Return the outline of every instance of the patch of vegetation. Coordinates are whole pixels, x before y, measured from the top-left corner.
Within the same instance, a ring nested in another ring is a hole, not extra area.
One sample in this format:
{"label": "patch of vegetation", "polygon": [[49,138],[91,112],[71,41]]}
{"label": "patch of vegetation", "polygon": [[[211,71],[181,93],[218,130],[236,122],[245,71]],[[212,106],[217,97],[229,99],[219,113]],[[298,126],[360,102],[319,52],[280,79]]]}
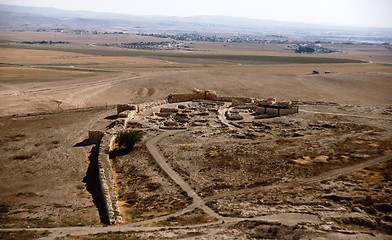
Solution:
{"label": "patch of vegetation", "polygon": [[312,47],[306,46],[299,46],[295,51],[295,53],[314,53],[315,51],[316,50]]}
{"label": "patch of vegetation", "polygon": [[150,191],[154,191],[160,188],[162,186],[160,185],[162,184],[153,182],[149,182],[146,184],[146,188]]}
{"label": "patch of vegetation", "polygon": [[23,239],[25,240],[38,239],[49,235],[51,232],[47,230],[43,231],[29,230],[24,230],[20,231],[14,231],[0,232],[0,239],[4,240],[13,239]]}
{"label": "patch of vegetation", "polygon": [[219,220],[206,214],[202,209],[197,208],[192,211],[184,214],[185,215],[177,216],[178,217],[172,216],[164,220],[157,223],[158,226],[176,226],[191,225],[204,223],[208,223],[217,221]]}
{"label": "patch of vegetation", "polygon": [[248,239],[301,239],[308,237],[308,232],[305,230],[297,226],[286,226],[279,223],[268,222],[260,221],[255,222],[253,221],[243,221],[245,222],[240,222],[231,227],[239,230],[240,229],[246,232],[248,236]]}
{"label": "patch of vegetation", "polygon": [[[279,56],[269,56],[247,55],[234,55],[220,54],[198,53],[169,52],[163,51],[123,51],[122,49],[108,48],[103,47],[101,48],[79,48],[75,47],[71,48],[41,46],[34,49],[52,50],[85,54],[104,56],[131,56],[159,58],[161,57],[168,58],[196,59],[209,60],[219,60],[252,63],[261,63],[259,62],[268,63],[287,63],[291,64],[298,63],[302,64],[329,63],[366,63],[368,62],[351,59],[335,58],[313,57]],[[27,46],[17,46],[29,49],[31,48]]]}
{"label": "patch of vegetation", "polygon": [[40,236],[41,234],[41,238],[42,237],[48,236],[52,233],[48,230],[43,230],[45,231],[41,232]]}
{"label": "patch of vegetation", "polygon": [[225,217],[238,218],[244,217],[240,214],[242,213],[238,211],[236,211],[232,213],[222,213],[221,215]]}
{"label": "patch of vegetation", "polygon": [[118,149],[119,151],[128,152],[132,150],[136,143],[141,141],[143,137],[143,133],[141,131],[137,131],[127,130],[128,131],[119,132],[116,137],[115,139],[115,143],[118,145]]}
{"label": "patch of vegetation", "polygon": [[114,72],[116,71],[108,70],[95,69],[85,68],[81,68],[69,67],[51,66],[44,66],[39,68],[50,70],[70,71],[90,72]]}
{"label": "patch of vegetation", "polygon": [[0,206],[0,214],[4,214],[9,212],[10,210],[9,206],[7,204],[1,203]]}
{"label": "patch of vegetation", "polygon": [[7,63],[0,62],[0,67],[8,67],[12,66],[10,67],[17,66],[21,66],[19,64],[15,64]]}
{"label": "patch of vegetation", "polygon": [[105,240],[110,239],[123,240],[127,240],[140,239],[140,237],[138,237],[134,234],[136,233],[128,232],[110,232],[106,233],[99,233],[94,235],[90,235],[79,237],[76,239],[88,240],[86,239]]}
{"label": "patch of vegetation", "polygon": [[15,135],[9,136],[8,138],[9,140],[14,142],[19,141],[21,141],[25,139],[26,137],[26,135],[24,134],[17,134]]}
{"label": "patch of vegetation", "polygon": [[22,155],[17,155],[12,157],[12,159],[17,160],[25,160],[30,159],[34,157],[34,154],[20,154]]}
{"label": "patch of vegetation", "polygon": [[127,192],[124,197],[125,200],[127,204],[133,205],[134,204],[139,200],[138,194],[136,192],[132,191],[133,192]]}

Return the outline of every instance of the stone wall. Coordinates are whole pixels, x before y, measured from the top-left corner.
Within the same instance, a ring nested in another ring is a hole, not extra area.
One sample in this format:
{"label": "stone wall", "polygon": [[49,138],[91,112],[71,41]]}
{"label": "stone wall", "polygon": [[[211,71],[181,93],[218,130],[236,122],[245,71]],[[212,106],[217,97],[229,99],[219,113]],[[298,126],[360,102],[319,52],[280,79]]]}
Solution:
{"label": "stone wall", "polygon": [[160,101],[152,102],[140,104],[137,105],[137,112],[141,112],[148,109],[158,106],[168,103],[168,101],[166,100],[162,100]]}
{"label": "stone wall", "polygon": [[124,111],[129,110],[136,110],[136,107],[132,105],[126,104],[117,104],[116,107],[117,111],[117,115],[118,114]]}
{"label": "stone wall", "polygon": [[105,134],[101,131],[89,131],[88,134],[88,140],[90,144],[99,144],[101,142],[102,138],[104,135]]}
{"label": "stone wall", "polygon": [[298,113],[298,107],[277,107],[266,106],[262,107],[257,107],[256,111],[256,115],[266,115],[269,117],[278,117]]}
{"label": "stone wall", "polygon": [[115,186],[113,181],[112,170],[109,157],[109,148],[112,136],[108,135],[104,135],[99,148],[98,163],[99,179],[103,196],[107,218],[107,224],[116,224],[122,222],[122,218],[120,214],[120,210],[118,206],[117,195],[115,190]]}
{"label": "stone wall", "polygon": [[218,97],[216,93],[212,91],[203,91],[196,89],[191,93],[181,94],[174,93],[176,94],[170,94],[168,97],[168,101],[169,103],[184,102],[188,101],[205,100],[210,100],[214,101],[217,100]]}
{"label": "stone wall", "polygon": [[238,105],[246,103],[253,103],[254,101],[254,99],[253,98],[241,97],[225,96],[218,96],[216,99],[216,101],[229,102],[234,102],[234,104],[238,104]]}

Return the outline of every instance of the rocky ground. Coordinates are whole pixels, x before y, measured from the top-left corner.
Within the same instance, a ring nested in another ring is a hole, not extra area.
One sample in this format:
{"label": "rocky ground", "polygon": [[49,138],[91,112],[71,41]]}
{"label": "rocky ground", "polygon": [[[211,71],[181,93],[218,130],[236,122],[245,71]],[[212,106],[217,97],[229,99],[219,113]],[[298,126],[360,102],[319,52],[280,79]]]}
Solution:
{"label": "rocky ground", "polygon": [[[390,108],[367,108],[355,106],[328,105],[301,105],[299,114],[276,118],[252,119],[247,111],[240,111],[245,120],[222,122],[220,115],[226,106],[201,103],[181,103],[161,107],[188,111],[187,115],[173,113],[166,116],[159,114],[160,107],[152,109],[127,124],[145,132],[144,140],[130,153],[112,159],[113,171],[123,217],[126,224],[147,220],[177,212],[191,205],[192,199],[161,170],[146,148],[145,143],[158,134],[158,128],[179,128],[183,130],[169,134],[158,142],[158,146],[165,159],[213,210],[226,220],[218,220],[197,207],[184,214],[146,222],[141,225],[128,225],[139,230],[129,231],[126,225],[110,232],[78,236],[58,235],[57,239],[170,239],[174,238],[219,239],[262,239],[266,238],[289,239],[388,239],[392,229],[391,168],[391,158],[384,158],[392,153],[392,138]],[[29,150],[45,147],[50,155],[57,149],[52,136],[62,136],[77,126],[85,123],[71,120],[87,114],[97,127],[113,133],[121,129],[122,120],[107,110],[93,113],[85,112],[32,116],[22,119],[25,126],[19,125],[19,118],[10,118],[2,143],[2,151],[6,154],[9,144],[20,149],[16,152],[28,156]],[[1,206],[3,226],[54,226],[91,224],[87,219],[94,213],[93,224],[97,224],[99,216],[95,208],[93,195],[85,195],[91,204],[86,207],[90,215],[77,207],[83,198],[76,197],[66,206],[57,204],[50,208],[52,200],[44,194],[47,203],[42,206],[34,205],[41,195],[29,187],[19,193],[4,195],[9,199],[17,199],[14,204],[7,200]],[[93,153],[93,146],[87,144],[85,138],[87,127],[70,135],[68,142],[86,158]],[[41,228],[30,232],[1,232],[1,237],[7,239],[22,237],[33,239],[48,236],[50,229]],[[30,161],[22,160],[27,169],[41,169],[46,164],[34,165],[34,159],[46,158],[46,152],[34,153]],[[36,125],[37,137],[17,135],[17,130]],[[84,174],[80,172],[80,192],[93,191],[86,178],[88,171]],[[381,163],[339,172],[361,163],[366,163],[380,158]],[[61,167],[65,177],[81,168]],[[51,124],[63,126],[57,130],[57,135],[46,130]],[[4,165],[9,168],[18,158],[11,154],[6,159],[15,159]],[[51,141],[40,145],[35,142],[47,138]],[[19,177],[21,181],[27,177],[27,172]],[[69,222],[55,216],[67,217]],[[62,186],[73,186],[77,181]],[[21,148],[30,144],[36,147]],[[31,216],[25,219],[24,211]],[[86,229],[86,234],[96,231]],[[70,120],[63,116],[74,116]]]}
{"label": "rocky ground", "polygon": [[164,173],[150,156],[145,146],[137,146],[130,154],[118,157],[112,160],[113,167],[116,174],[117,184],[121,209],[123,213],[125,223],[134,222],[153,218],[172,213],[182,209],[191,203],[191,199],[168,177]]}
{"label": "rocky ground", "polygon": [[96,200],[93,195],[95,180],[97,173],[89,160],[93,151],[94,145],[85,144],[89,129],[103,127],[108,123],[104,118],[109,115],[112,110],[103,109],[63,112],[52,114],[42,114],[26,116],[2,117],[0,121],[0,182],[0,226],[5,227],[44,227],[87,225],[99,224],[99,214],[94,203]]}
{"label": "rocky ground", "polygon": [[[218,126],[197,128],[171,136],[160,143],[161,150],[174,169],[196,189],[201,196],[211,199],[207,204],[223,216],[252,218],[260,215],[282,213],[310,213],[320,217],[323,223],[308,227],[314,230],[330,232],[380,232],[390,235],[391,223],[390,215],[392,209],[390,193],[392,187],[389,175],[392,166],[390,161],[344,175],[336,179],[314,181],[306,183],[305,179],[316,178],[321,174],[354,165],[381,156],[392,153],[392,140],[389,109],[366,108],[347,106],[301,106],[302,112],[295,115],[278,118],[247,121],[236,121],[231,129]],[[241,193],[241,189],[247,189],[246,193]],[[213,124],[213,119],[209,116],[209,121]]]}

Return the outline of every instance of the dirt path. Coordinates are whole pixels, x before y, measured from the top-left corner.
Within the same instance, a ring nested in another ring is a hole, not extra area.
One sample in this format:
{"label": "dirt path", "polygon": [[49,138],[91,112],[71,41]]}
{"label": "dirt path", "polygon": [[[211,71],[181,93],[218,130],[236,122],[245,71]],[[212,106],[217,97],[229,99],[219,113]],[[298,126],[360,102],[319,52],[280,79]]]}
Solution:
{"label": "dirt path", "polygon": [[315,114],[331,115],[340,116],[352,117],[359,118],[371,119],[380,120],[392,121],[392,118],[388,118],[376,117],[360,115],[350,114],[338,113],[322,112],[318,111],[302,110],[300,108],[299,112]]}
{"label": "dirt path", "polygon": [[0,101],[5,107],[0,107],[0,115],[10,115],[22,112],[30,113],[61,109],[78,108],[109,104],[114,104],[123,101],[124,98],[135,96],[147,98],[156,91],[152,88],[152,93],[136,92],[140,87],[145,85],[142,81],[160,77],[167,77],[168,78],[187,73],[199,72],[204,70],[176,70],[174,71],[163,71],[136,73],[132,72],[123,72],[102,76],[98,76],[78,78],[65,81],[54,81],[47,83],[27,83],[18,85],[6,84],[0,89]]}
{"label": "dirt path", "polygon": [[157,143],[162,139],[176,133],[183,132],[181,131],[168,131],[155,137],[148,141],[146,144],[147,149],[148,149],[153,157],[162,169],[167,173],[169,177],[179,185],[193,200],[193,205],[197,206],[201,208],[208,214],[213,217],[217,218],[219,220],[223,220],[223,218],[206,205],[203,199],[192,189],[188,183],[186,183],[182,177],[170,167],[166,160],[161,154],[157,147]]}
{"label": "dirt path", "polygon": [[229,123],[226,118],[225,115],[226,111],[228,111],[230,104],[231,103],[225,103],[223,106],[219,107],[218,112],[218,118],[221,123],[230,129],[231,129],[235,128],[230,124]]}
{"label": "dirt path", "polygon": [[[160,166],[189,196],[193,198],[193,203],[187,207],[175,213],[157,218],[131,224],[94,227],[87,226],[83,227],[38,228],[24,229],[0,229],[0,231],[12,231],[33,230],[42,231],[47,230],[51,232],[49,236],[42,238],[46,240],[69,235],[85,235],[118,231],[120,232],[135,231],[154,231],[167,229],[167,227],[147,227],[141,226],[148,224],[161,221],[172,217],[179,216],[196,208],[201,208],[208,214],[218,219],[216,222],[201,224],[184,226],[170,227],[173,229],[200,228],[219,224],[240,222],[248,219],[246,218],[240,218],[222,217],[210,208],[205,205],[205,201],[221,198],[226,196],[230,196],[245,193],[251,193],[263,189],[300,185],[313,183],[329,179],[335,178],[355,170],[364,168],[375,165],[379,163],[388,161],[392,159],[392,155],[388,155],[373,159],[348,167],[332,171],[310,178],[290,183],[274,185],[275,186],[259,187],[227,192],[203,199],[190,187],[179,174],[172,169],[160,152],[157,146],[158,142],[169,135],[180,133],[185,130],[171,130],[158,135],[148,140],[146,145],[151,154]],[[285,213],[256,217],[251,220],[260,221],[280,222],[287,225],[294,225],[300,222],[305,222],[320,223],[320,219],[316,215],[297,213]]]}
{"label": "dirt path", "polygon": [[285,183],[267,186],[263,186],[252,188],[224,192],[205,198],[205,201],[209,201],[219,199],[225,197],[241,194],[251,193],[256,192],[262,190],[279,188],[288,187],[293,187],[308,184],[310,184],[326,180],[334,179],[338,177],[349,173],[353,171],[376,165],[380,163],[392,160],[392,155],[388,155],[382,156],[377,158],[371,159],[364,162],[343,168],[324,173],[317,176],[296,181]]}

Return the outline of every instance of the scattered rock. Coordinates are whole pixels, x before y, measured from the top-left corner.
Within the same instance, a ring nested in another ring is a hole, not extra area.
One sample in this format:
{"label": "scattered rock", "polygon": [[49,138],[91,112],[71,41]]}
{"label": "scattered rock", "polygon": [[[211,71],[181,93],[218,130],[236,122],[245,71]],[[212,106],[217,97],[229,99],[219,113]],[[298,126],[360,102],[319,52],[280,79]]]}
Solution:
{"label": "scattered rock", "polygon": [[355,216],[343,218],[342,217],[341,222],[345,224],[361,226],[369,228],[374,229],[377,227],[377,222],[374,220],[364,215],[360,215],[362,216]]}
{"label": "scattered rock", "polygon": [[326,128],[336,128],[336,124],[325,123],[321,125],[321,127]]}
{"label": "scattered rock", "polygon": [[352,198],[348,196],[342,196],[335,194],[327,194],[320,197],[323,197],[321,198],[327,199],[338,202],[345,200],[348,200]]}
{"label": "scattered rock", "polygon": [[383,220],[388,222],[392,222],[392,214],[387,215],[383,216]]}
{"label": "scattered rock", "polygon": [[365,214],[367,213],[364,211],[364,210],[357,206],[354,206],[354,208],[353,206],[351,210],[354,212]]}
{"label": "scattered rock", "polygon": [[369,206],[374,204],[375,200],[370,196],[366,196],[366,197],[355,201],[354,203],[358,203],[363,205],[365,206]]}
{"label": "scattered rock", "polygon": [[328,161],[329,157],[324,155],[320,155],[316,157],[316,159],[315,157],[313,161],[317,163],[328,163]]}
{"label": "scattered rock", "polygon": [[292,134],[292,137],[301,137],[306,136],[302,133],[296,132]]}
{"label": "scattered rock", "polygon": [[385,203],[381,203],[379,204],[374,204],[374,208],[378,210],[380,212],[385,213],[383,214],[388,214],[392,212],[392,204]]}
{"label": "scattered rock", "polygon": [[293,162],[299,164],[304,165],[308,165],[312,164],[312,159],[308,156],[303,156],[305,157],[293,160]]}

